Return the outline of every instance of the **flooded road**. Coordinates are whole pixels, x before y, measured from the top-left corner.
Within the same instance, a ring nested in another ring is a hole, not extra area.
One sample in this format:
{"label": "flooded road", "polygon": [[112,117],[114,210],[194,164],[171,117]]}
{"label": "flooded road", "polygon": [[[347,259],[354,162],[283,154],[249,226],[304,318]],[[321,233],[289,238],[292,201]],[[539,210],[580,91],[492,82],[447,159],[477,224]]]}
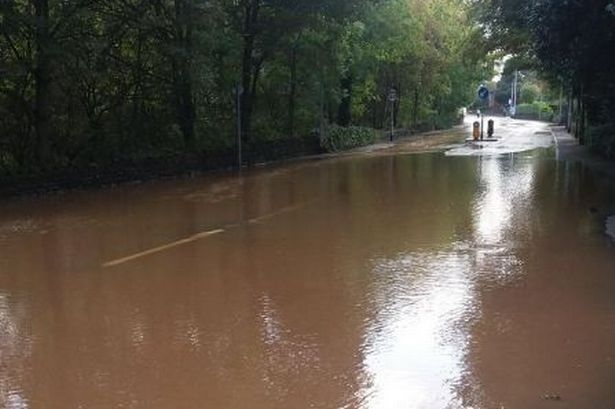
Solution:
{"label": "flooded road", "polygon": [[9,409],[44,408],[434,408],[584,408],[615,408],[615,245],[604,229],[608,216],[615,214],[615,190],[612,184],[579,165],[557,161],[552,147],[501,155],[380,154],[283,165],[248,172],[242,176],[213,175],[92,192],[74,192],[37,199],[16,199],[0,203],[0,406]]}

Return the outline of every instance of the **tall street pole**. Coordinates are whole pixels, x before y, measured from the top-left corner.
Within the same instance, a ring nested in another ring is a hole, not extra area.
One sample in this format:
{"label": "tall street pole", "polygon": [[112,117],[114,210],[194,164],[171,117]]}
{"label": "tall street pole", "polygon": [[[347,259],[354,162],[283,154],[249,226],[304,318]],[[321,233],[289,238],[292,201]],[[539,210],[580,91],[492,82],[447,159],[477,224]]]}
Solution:
{"label": "tall street pole", "polygon": [[519,85],[519,70],[515,70],[515,99],[514,103],[515,109],[515,114],[517,110],[517,104],[519,97],[519,89],[518,91]]}

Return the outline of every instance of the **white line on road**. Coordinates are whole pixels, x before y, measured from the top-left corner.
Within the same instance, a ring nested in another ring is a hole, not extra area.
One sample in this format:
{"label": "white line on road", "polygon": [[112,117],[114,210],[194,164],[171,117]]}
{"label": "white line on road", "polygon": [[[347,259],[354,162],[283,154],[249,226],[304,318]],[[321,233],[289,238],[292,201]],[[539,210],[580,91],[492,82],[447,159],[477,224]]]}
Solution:
{"label": "white line on road", "polygon": [[248,220],[249,225],[250,224],[255,224],[280,215],[294,211],[295,211],[305,206],[305,204],[300,204],[302,205],[291,206],[283,208],[280,210],[276,212],[268,214],[255,218]]}
{"label": "white line on road", "polygon": [[[175,241],[171,243],[152,248],[135,254],[118,259],[106,262],[102,264],[103,269],[117,266],[141,258],[177,247],[181,245],[187,244],[212,236],[223,233],[230,229],[236,228],[242,226],[241,222],[236,224],[228,225],[223,229],[212,230],[196,234],[186,238]],[[281,210],[255,218],[251,219],[246,222],[249,224],[256,224],[271,218],[300,209],[306,205],[304,204],[303,204],[282,208]]]}
{"label": "white line on road", "polygon": [[187,238],[183,239],[164,245],[160,246],[141,252],[122,258],[104,263],[102,266],[106,268],[117,266],[146,256],[161,252],[184,244],[187,244],[202,239],[225,232],[223,229],[217,229],[196,234]]}

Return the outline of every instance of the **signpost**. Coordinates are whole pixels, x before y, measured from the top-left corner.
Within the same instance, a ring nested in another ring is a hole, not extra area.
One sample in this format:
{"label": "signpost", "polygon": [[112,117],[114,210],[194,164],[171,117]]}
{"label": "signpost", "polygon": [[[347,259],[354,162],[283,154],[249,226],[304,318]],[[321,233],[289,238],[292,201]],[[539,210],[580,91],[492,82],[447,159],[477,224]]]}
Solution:
{"label": "signpost", "polygon": [[481,85],[478,90],[478,97],[483,101],[487,100],[489,97],[489,90],[486,86],[482,85]]}
{"label": "signpost", "polygon": [[[481,85],[478,90],[478,96],[481,101],[485,101],[488,100],[489,96],[489,90],[485,85]],[[480,139],[483,140],[484,138],[484,115],[481,111],[481,116],[480,135]]]}
{"label": "signpost", "polygon": [[390,102],[391,108],[391,128],[390,139],[391,143],[393,141],[394,133],[394,113],[395,103],[397,100],[397,90],[393,88],[392,87],[389,91],[388,96],[388,101]]}

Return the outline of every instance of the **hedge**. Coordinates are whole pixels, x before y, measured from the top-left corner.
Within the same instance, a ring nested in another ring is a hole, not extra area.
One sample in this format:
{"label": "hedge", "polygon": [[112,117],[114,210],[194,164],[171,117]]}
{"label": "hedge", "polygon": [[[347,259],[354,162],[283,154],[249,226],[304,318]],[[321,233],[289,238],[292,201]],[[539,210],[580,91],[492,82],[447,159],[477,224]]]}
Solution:
{"label": "hedge", "polygon": [[374,129],[363,127],[349,127],[333,126],[327,129],[327,133],[321,142],[323,149],[327,152],[337,152],[368,145],[374,143],[376,140],[376,133]]}
{"label": "hedge", "polygon": [[540,119],[546,121],[552,121],[554,114],[554,112],[550,105],[543,102],[535,102],[531,104],[522,104],[518,105],[515,114],[515,118],[522,119],[531,119],[536,120]]}

